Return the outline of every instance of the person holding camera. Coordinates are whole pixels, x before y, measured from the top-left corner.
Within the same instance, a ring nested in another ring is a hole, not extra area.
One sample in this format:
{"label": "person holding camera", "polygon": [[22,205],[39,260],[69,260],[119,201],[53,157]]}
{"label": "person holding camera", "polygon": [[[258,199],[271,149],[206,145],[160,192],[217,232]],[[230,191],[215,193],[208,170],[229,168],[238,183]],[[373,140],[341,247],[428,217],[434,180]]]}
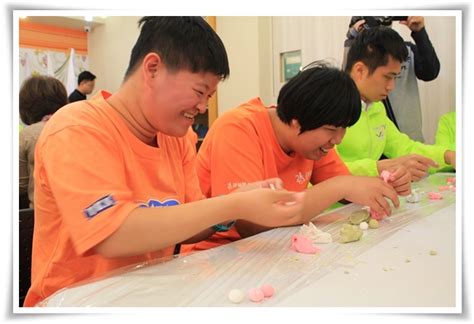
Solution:
{"label": "person holding camera", "polygon": [[355,38],[361,31],[379,26],[385,26],[390,27],[395,20],[399,20],[400,24],[406,25],[411,31],[411,36],[416,43],[405,42],[408,52],[408,59],[402,63],[400,75],[396,78],[396,87],[383,102],[387,111],[388,117],[393,121],[400,131],[406,134],[412,139],[417,141],[424,142],[424,138],[422,132],[422,119],[420,98],[417,79],[425,81],[432,81],[438,76],[440,69],[440,64],[435,50],[429,38],[426,30],[424,17],[418,16],[399,17],[367,16],[353,16],[350,23],[347,38],[344,43],[344,59],[343,68],[345,68],[348,51]]}

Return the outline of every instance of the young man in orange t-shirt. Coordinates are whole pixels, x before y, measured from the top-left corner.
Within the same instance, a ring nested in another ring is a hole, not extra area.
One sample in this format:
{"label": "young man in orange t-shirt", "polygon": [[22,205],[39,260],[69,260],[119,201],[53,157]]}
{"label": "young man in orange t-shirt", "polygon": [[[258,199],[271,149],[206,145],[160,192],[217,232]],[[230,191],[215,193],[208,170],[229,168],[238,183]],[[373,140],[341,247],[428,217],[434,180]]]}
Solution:
{"label": "young man in orange t-shirt", "polygon": [[120,89],[113,95],[102,92],[89,101],[80,101],[66,106],[51,118],[39,138],[35,154],[35,222],[32,258],[32,284],[25,300],[25,306],[33,306],[58,290],[81,281],[97,278],[116,268],[160,257],[168,257],[173,255],[175,245],[181,242],[196,242],[207,237],[215,231],[216,226],[239,218],[269,226],[286,225],[301,221],[303,195],[285,191],[268,189],[270,184],[278,185],[279,181],[275,179],[253,184],[250,190],[212,199],[203,199],[195,169],[195,149],[188,131],[198,113],[205,113],[209,97],[216,91],[218,82],[229,74],[226,51],[218,36],[201,17],[145,17],[140,20],[141,32],[132,52],[128,69]]}
{"label": "young man in orange t-shirt", "polygon": [[[404,167],[393,169],[392,181],[387,184],[377,177],[362,177],[350,176],[347,168],[334,150],[334,146],[340,143],[345,133],[345,128],[354,124],[359,119],[361,103],[359,93],[354,83],[347,74],[335,68],[328,67],[323,64],[318,64],[302,71],[281,88],[276,107],[266,107],[258,97],[227,112],[217,119],[206,136],[198,153],[197,169],[202,191],[208,197],[219,196],[249,182],[275,177],[282,178],[285,189],[295,191],[305,191],[304,222],[308,221],[334,203],[343,199],[370,207],[380,213],[390,214],[390,207],[385,197],[390,199],[398,207],[397,193],[405,196],[410,193],[410,175]],[[182,251],[199,250],[210,248],[263,231],[269,228],[240,219],[229,231],[218,232],[208,239],[195,245],[183,247]],[[307,190],[309,183],[314,185]]]}

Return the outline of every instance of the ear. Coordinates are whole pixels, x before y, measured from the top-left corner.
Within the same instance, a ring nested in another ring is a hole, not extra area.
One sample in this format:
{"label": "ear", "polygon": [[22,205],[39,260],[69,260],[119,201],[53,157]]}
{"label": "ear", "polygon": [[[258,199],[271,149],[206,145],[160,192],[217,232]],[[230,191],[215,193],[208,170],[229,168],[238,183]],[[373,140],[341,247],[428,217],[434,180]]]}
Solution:
{"label": "ear", "polygon": [[351,72],[351,76],[354,80],[355,81],[360,81],[368,72],[368,67],[361,61],[357,61],[353,66]]}
{"label": "ear", "polygon": [[143,60],[142,65],[142,70],[144,79],[146,83],[150,82],[158,76],[158,74],[164,66],[160,56],[156,53],[152,52],[146,55]]}
{"label": "ear", "polygon": [[292,119],[290,123],[290,128],[295,131],[296,131],[297,134],[299,134],[301,127],[301,126],[298,121],[299,120],[293,119]]}

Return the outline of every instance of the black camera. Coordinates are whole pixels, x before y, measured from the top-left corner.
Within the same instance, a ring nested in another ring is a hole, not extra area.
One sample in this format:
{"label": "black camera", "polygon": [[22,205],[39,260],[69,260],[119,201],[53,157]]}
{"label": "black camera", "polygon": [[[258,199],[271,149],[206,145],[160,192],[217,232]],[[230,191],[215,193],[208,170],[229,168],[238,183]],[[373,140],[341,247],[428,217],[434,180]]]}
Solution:
{"label": "black camera", "polygon": [[364,29],[368,29],[379,26],[389,26],[391,25],[393,21],[406,21],[408,18],[408,16],[363,16],[358,20],[364,19],[365,21],[364,26],[363,24]]}

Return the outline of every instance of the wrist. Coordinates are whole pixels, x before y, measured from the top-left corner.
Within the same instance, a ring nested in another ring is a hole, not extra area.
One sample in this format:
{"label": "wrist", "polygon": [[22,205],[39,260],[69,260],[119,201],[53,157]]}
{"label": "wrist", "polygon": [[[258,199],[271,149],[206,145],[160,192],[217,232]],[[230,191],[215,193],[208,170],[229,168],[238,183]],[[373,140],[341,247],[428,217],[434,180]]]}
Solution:
{"label": "wrist", "polygon": [[335,183],[336,181],[336,186],[335,191],[341,193],[341,197],[338,197],[337,201],[341,200],[346,199],[349,194],[350,188],[351,188],[353,183],[352,183],[355,176],[348,176],[350,175],[342,176],[343,175],[334,177]]}

